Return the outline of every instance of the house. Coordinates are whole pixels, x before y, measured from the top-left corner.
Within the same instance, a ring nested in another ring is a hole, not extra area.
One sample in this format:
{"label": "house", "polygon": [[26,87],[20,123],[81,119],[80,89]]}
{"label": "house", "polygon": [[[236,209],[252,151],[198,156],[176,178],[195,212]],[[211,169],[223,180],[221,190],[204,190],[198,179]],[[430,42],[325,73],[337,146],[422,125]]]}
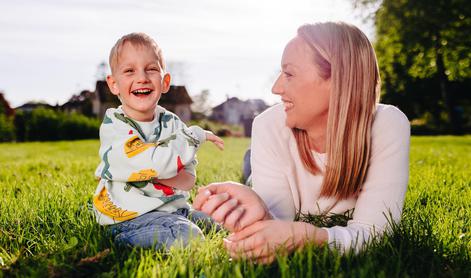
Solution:
{"label": "house", "polygon": [[251,136],[251,128],[254,117],[265,110],[268,106],[263,100],[259,99],[252,99],[244,101],[241,100],[236,97],[232,97],[227,99],[226,101],[219,105],[213,108],[210,120],[212,120],[226,124],[240,125],[244,125],[245,135],[247,136]]}
{"label": "house", "polygon": [[159,105],[172,112],[176,114],[182,121],[187,122],[191,119],[192,113],[191,109],[191,105],[193,102],[186,89],[185,86],[176,86],[172,85],[167,93],[162,95],[159,101]]}
{"label": "house", "polygon": [[104,80],[98,80],[96,83],[95,93],[95,97],[92,101],[92,107],[94,114],[98,116],[99,120],[103,118],[107,109],[110,108],[115,108],[122,104],[121,103],[117,96],[112,94],[110,90],[106,81]]}
{"label": "house", "polygon": [[10,107],[9,102],[5,99],[4,94],[3,92],[0,92],[0,114],[4,114],[8,117],[12,116],[15,114],[15,110]]}
{"label": "house", "polygon": [[79,95],[74,95],[65,103],[60,107],[61,110],[70,113],[77,113],[92,117],[97,115],[95,110],[93,106],[95,99],[95,93],[87,90],[83,90]]}
{"label": "house", "polygon": [[86,90],[83,91],[77,95],[73,95],[69,100],[60,107],[62,111],[70,113],[79,113],[91,117],[98,117],[99,119],[103,118],[105,113],[108,108],[113,108],[117,107],[121,104],[118,98],[114,95],[110,91],[106,81],[102,80],[97,80],[95,90],[94,92]]}

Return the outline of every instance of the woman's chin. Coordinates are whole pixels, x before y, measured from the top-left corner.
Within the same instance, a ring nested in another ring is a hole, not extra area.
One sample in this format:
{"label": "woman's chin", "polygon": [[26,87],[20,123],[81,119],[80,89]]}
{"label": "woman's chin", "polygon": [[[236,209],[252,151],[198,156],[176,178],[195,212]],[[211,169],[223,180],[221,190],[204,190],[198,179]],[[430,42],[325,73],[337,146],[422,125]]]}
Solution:
{"label": "woman's chin", "polygon": [[296,124],[295,123],[292,119],[286,118],[286,119],[285,123],[288,128],[296,128]]}

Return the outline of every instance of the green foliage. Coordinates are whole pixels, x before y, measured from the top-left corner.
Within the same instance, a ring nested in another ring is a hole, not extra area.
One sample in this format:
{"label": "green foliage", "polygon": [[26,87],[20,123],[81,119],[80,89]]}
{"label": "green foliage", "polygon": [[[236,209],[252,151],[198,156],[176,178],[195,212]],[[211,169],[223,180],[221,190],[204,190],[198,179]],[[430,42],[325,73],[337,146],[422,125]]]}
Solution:
{"label": "green foliage", "polygon": [[358,6],[368,7],[376,5],[377,9],[374,15],[374,19],[376,30],[376,40],[375,47],[379,63],[383,84],[383,101],[397,105],[412,119],[424,119],[427,112],[433,116],[422,124],[421,131],[438,132],[451,132],[456,133],[471,132],[471,114],[464,113],[471,108],[471,99],[469,95],[469,89],[471,85],[471,37],[469,33],[471,29],[471,2],[464,0],[439,0],[435,1],[417,0],[413,1],[401,0],[354,0]]}
{"label": "green foliage", "polygon": [[4,142],[13,141],[15,138],[15,130],[12,118],[0,113],[0,142]]}
{"label": "green foliage", "polygon": [[99,127],[101,123],[98,119],[86,117],[84,115],[72,113],[74,114],[64,115],[60,127],[60,140],[72,140],[81,139],[96,138],[98,137]]}
{"label": "green foliage", "polygon": [[43,108],[37,108],[32,111],[30,121],[27,125],[26,129],[28,132],[28,139],[32,141],[40,141],[59,140],[59,130],[62,119],[54,110]]}
{"label": "green foliage", "polygon": [[18,112],[15,116],[14,123],[15,123],[17,139],[19,141],[44,141],[67,140],[72,140],[92,138],[98,138],[100,121],[94,118],[90,118],[80,114],[72,113],[70,114],[49,109],[43,108],[38,108],[30,112]]}
{"label": "green foliage", "polygon": [[[140,277],[385,277],[468,277],[471,272],[471,179],[471,137],[426,137],[412,138],[410,168],[410,180],[401,225],[394,225],[393,232],[373,242],[369,248],[356,255],[351,253],[342,254],[324,247],[310,246],[290,256],[279,256],[274,264],[269,266],[254,265],[245,261],[230,260],[222,245],[222,239],[227,232],[209,233],[204,242],[195,241],[188,248],[175,248],[167,253],[138,249],[125,249],[115,246],[106,230],[98,225],[88,208],[96,183],[92,173],[100,160],[97,154],[99,144],[97,140],[45,143],[0,144],[0,195],[0,276],[27,277],[63,276]],[[220,153],[212,144],[204,144],[198,154],[197,185],[218,181],[240,179],[242,155],[249,144],[248,139],[226,138],[226,150]],[[306,221],[324,221],[325,219],[307,219]]]}

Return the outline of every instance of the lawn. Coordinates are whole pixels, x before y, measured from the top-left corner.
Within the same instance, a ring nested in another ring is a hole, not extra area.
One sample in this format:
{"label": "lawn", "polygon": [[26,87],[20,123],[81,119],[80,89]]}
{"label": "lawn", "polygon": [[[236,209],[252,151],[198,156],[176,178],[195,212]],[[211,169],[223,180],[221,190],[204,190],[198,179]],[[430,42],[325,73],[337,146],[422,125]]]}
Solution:
{"label": "lawn", "polygon": [[[90,201],[96,185],[93,173],[98,161],[98,140],[45,143],[0,144],[0,254],[0,276],[92,276],[113,277],[117,276],[168,277],[185,276],[212,277],[280,276],[284,277],[301,276],[328,277],[358,276],[362,277],[445,276],[470,277],[471,270],[471,136],[461,137],[416,137],[412,139],[410,170],[411,174],[402,223],[394,228],[394,232],[375,242],[366,250],[356,255],[348,253],[343,255],[323,247],[309,247],[288,257],[280,256],[274,264],[269,266],[259,266],[243,261],[231,261],[222,247],[223,232],[208,234],[205,242],[193,242],[187,249],[176,248],[165,254],[149,250],[120,248],[114,245],[104,229],[98,226],[89,210]],[[221,153],[209,144],[204,145],[199,154],[197,185],[226,180],[241,180],[241,162],[244,151],[250,140],[227,138],[225,151]]]}

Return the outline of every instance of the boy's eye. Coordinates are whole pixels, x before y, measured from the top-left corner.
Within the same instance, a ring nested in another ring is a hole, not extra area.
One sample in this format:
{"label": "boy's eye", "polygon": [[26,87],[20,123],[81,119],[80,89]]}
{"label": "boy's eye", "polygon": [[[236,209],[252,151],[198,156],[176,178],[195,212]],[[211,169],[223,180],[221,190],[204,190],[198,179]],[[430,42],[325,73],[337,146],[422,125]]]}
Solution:
{"label": "boy's eye", "polygon": [[159,68],[156,67],[152,67],[147,70],[151,71],[155,71],[160,72]]}
{"label": "boy's eye", "polygon": [[126,69],[125,68],[124,73],[132,73],[133,71],[133,69]]}

